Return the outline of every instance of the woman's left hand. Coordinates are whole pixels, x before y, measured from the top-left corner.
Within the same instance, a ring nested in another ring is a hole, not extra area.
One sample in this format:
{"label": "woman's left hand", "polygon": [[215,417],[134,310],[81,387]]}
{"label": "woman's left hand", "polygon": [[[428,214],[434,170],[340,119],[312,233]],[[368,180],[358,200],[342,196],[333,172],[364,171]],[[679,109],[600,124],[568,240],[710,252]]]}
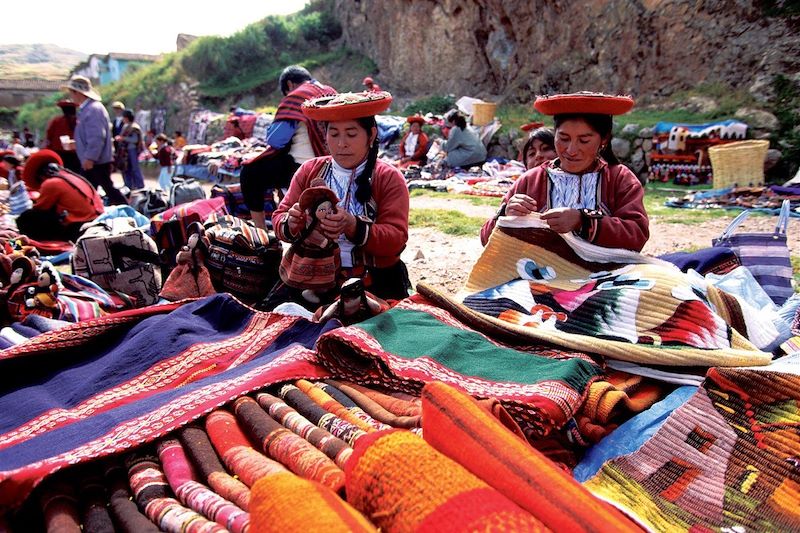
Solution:
{"label": "woman's left hand", "polygon": [[347,237],[351,237],[355,234],[356,226],[356,219],[354,215],[343,209],[339,209],[334,213],[329,214],[319,222],[319,228],[326,237],[332,240],[337,240],[342,233]]}
{"label": "woman's left hand", "polygon": [[573,231],[579,230],[581,226],[581,215],[578,210],[570,208],[563,207],[551,209],[542,214],[541,219],[547,221],[550,229],[558,233],[567,233]]}

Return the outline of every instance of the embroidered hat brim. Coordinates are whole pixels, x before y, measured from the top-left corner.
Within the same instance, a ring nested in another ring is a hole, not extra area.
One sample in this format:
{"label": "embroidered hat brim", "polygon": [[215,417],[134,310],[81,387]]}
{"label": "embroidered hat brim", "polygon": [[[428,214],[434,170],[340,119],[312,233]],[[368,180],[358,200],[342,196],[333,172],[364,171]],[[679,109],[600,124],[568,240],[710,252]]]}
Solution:
{"label": "embroidered hat brim", "polygon": [[610,95],[599,93],[581,92],[583,93],[564,94],[549,96],[538,96],[534,103],[534,109],[546,115],[573,114],[588,114],[621,115],[631,110],[634,104],[633,98],[626,95]]}
{"label": "embroidered hat brim", "polygon": [[302,110],[305,115],[312,120],[328,122],[357,119],[376,115],[388,109],[392,101],[392,95],[386,91],[374,92],[366,91],[357,93],[342,93],[335,95],[325,96],[305,101],[302,105]]}

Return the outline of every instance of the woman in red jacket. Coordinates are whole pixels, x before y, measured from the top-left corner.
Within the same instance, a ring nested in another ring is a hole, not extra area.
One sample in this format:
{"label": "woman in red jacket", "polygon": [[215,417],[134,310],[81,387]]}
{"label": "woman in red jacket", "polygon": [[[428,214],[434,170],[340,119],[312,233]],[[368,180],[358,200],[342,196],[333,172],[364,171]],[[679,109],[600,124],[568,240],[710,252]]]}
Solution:
{"label": "woman in red jacket", "polygon": [[423,165],[427,163],[428,137],[421,129],[426,120],[423,117],[417,115],[407,117],[407,121],[410,125],[408,130],[400,141],[399,152],[400,158],[398,166],[404,168],[413,164]]}
{"label": "woman in red jacket", "polygon": [[481,242],[486,244],[499,216],[520,216],[539,211],[552,230],[561,233],[574,232],[588,241],[601,246],[641,251],[649,236],[649,222],[643,203],[644,190],[636,176],[616,159],[611,149],[612,115],[624,114],[632,108],[633,100],[626,96],[613,96],[591,93],[578,93],[537,98],[533,106],[543,114],[554,115],[555,131],[555,148],[558,158],[531,169],[521,176],[504,198],[497,216],[487,221],[481,231]]}
{"label": "woman in red jacket", "polygon": [[[277,237],[288,243],[296,242],[306,225],[306,215],[299,205],[298,200],[302,192],[321,179],[339,198],[336,212],[328,215],[317,226],[328,239],[338,242],[341,256],[340,282],[352,277],[363,278],[366,289],[382,299],[401,299],[407,296],[410,285],[406,268],[400,257],[408,238],[409,195],[404,179],[396,168],[378,159],[377,127],[374,115],[388,108],[393,98],[386,92],[365,92],[361,93],[345,93],[308,100],[302,106],[303,113],[311,119],[324,124],[326,142],[331,155],[314,158],[306,162],[296,171],[286,195],[271,217]],[[264,306],[280,303],[276,295],[302,303],[298,291],[278,286]],[[336,295],[334,291],[322,298],[330,301]]]}

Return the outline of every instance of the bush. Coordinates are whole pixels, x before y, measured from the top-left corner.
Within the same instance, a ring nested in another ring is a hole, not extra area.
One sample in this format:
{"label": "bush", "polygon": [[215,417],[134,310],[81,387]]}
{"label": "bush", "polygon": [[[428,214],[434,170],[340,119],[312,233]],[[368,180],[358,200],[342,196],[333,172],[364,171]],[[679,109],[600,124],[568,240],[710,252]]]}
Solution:
{"label": "bush", "polygon": [[773,143],[781,149],[783,156],[781,173],[786,177],[792,177],[800,165],[800,129],[796,128],[800,121],[800,84],[782,75],[777,75],[773,80],[773,86],[776,95],[775,104],[771,110],[779,121],[779,128],[773,136]]}
{"label": "bush", "polygon": [[439,95],[435,95],[417,100],[407,105],[403,112],[407,115],[411,115],[419,113],[423,115],[428,113],[439,114],[443,114],[455,107],[455,97],[452,95],[443,96]]}

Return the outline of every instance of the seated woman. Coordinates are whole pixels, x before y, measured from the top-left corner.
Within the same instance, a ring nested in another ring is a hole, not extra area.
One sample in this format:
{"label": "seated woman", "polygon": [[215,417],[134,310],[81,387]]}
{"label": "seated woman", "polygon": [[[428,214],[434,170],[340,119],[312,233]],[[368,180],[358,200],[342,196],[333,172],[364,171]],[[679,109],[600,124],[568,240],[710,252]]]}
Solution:
{"label": "seated woman", "polygon": [[448,112],[444,118],[449,130],[448,139],[442,147],[446,154],[446,161],[449,166],[466,168],[471,166],[484,164],[488,151],[476,133],[467,127],[466,119],[459,111],[454,109]]}
{"label": "seated woman", "polygon": [[527,171],[545,162],[556,158],[557,156],[555,149],[554,132],[550,128],[540,127],[531,132],[521,152],[521,160]]}
{"label": "seated woman", "polygon": [[421,129],[426,120],[423,117],[416,115],[407,117],[407,122],[410,124],[409,129],[402,138],[400,144],[399,149],[400,159],[398,165],[402,169],[414,164],[423,165],[427,163],[428,137]]}
{"label": "seated woman", "polygon": [[37,184],[39,195],[31,208],[18,216],[17,225],[20,232],[33,239],[40,240],[74,241],[78,238],[81,226],[85,223],[91,221],[104,212],[102,200],[96,190],[86,179],[63,168],[61,158],[53,151],[44,148],[30,157],[23,170],[23,180]]}
{"label": "seated woman", "polygon": [[485,245],[500,215],[520,216],[539,211],[552,230],[561,233],[574,232],[588,241],[601,246],[641,251],[649,236],[649,222],[643,203],[644,190],[635,174],[617,160],[611,149],[612,115],[623,114],[632,108],[633,100],[626,96],[612,96],[590,93],[579,93],[537,98],[533,106],[543,114],[554,116],[555,130],[555,148],[558,158],[529,170],[518,179],[503,201],[497,215],[485,223],[481,231],[481,241]]}
{"label": "seated woman", "polygon": [[[407,296],[410,285],[406,268],[400,257],[408,238],[409,195],[404,179],[396,168],[378,159],[377,126],[374,115],[388,108],[392,100],[390,93],[362,92],[320,97],[305,102],[301,109],[308,118],[323,123],[326,143],[331,155],[314,158],[304,163],[294,175],[286,195],[272,215],[272,224],[279,239],[291,243],[297,241],[306,225],[306,215],[298,202],[302,192],[322,180],[338,197],[337,209],[320,220],[317,227],[328,239],[338,242],[341,261],[339,284],[351,277],[362,278],[367,290],[383,299],[401,299]],[[311,303],[303,300],[299,289],[279,284],[263,304],[268,309],[284,301],[294,301],[307,305]],[[331,302],[337,293],[335,289],[326,295],[319,295],[323,303]]]}

